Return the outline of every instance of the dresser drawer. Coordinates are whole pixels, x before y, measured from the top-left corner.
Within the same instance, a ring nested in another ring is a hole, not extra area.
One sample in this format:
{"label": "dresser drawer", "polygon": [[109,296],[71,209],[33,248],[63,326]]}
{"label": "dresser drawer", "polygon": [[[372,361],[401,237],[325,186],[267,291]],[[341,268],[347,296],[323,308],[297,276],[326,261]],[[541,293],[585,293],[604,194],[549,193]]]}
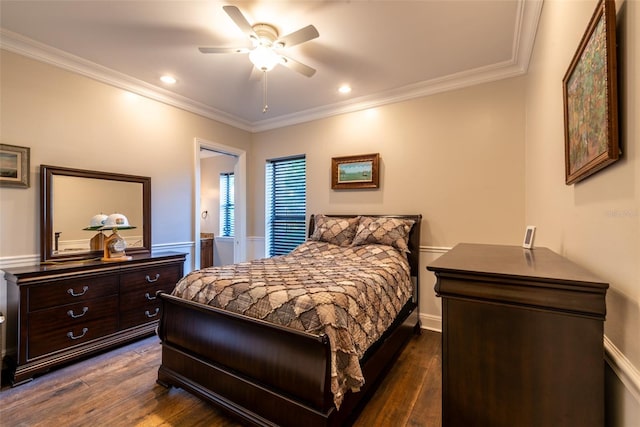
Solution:
{"label": "dresser drawer", "polygon": [[28,359],[32,359],[36,357],[78,345],[117,332],[118,326],[117,308],[118,302],[117,296],[87,301],[80,304],[72,304],[36,312],[29,315]]}
{"label": "dresser drawer", "polygon": [[182,270],[179,265],[170,265],[172,266],[151,267],[121,274],[121,282],[120,291],[124,298],[129,298],[131,293],[140,293],[143,297],[147,292],[154,297],[156,290],[163,290],[169,292],[174,288],[177,282],[181,277]]}
{"label": "dresser drawer", "polygon": [[120,318],[120,328],[124,329],[159,320],[161,312],[159,301],[154,301],[144,304],[139,304],[129,310],[121,311]]}
{"label": "dresser drawer", "polygon": [[75,279],[68,279],[52,282],[45,284],[33,286],[28,289],[29,301],[29,311],[31,312],[42,309],[62,305],[76,303],[88,300],[118,294],[119,277],[115,275],[108,275]]}
{"label": "dresser drawer", "polygon": [[152,302],[157,304],[158,300],[156,296],[156,291],[162,290],[168,293],[172,291],[174,286],[169,287],[160,285],[153,285],[142,289],[138,288],[132,291],[124,292],[121,294],[120,301],[120,311],[122,312],[137,308],[145,307]]}
{"label": "dresser drawer", "polygon": [[121,262],[104,262],[93,260],[86,263],[62,263],[53,267],[41,264],[30,266],[3,269],[8,300],[17,302],[17,306],[8,312],[9,321],[2,325],[12,329],[6,335],[6,347],[15,349],[14,353],[8,355],[9,377],[13,385],[18,385],[61,364],[66,364],[103,350],[110,349],[132,340],[148,336],[153,330],[160,316],[160,303],[154,299],[157,290],[171,291],[181,277],[186,256],[178,253],[148,254],[134,254],[132,260]]}

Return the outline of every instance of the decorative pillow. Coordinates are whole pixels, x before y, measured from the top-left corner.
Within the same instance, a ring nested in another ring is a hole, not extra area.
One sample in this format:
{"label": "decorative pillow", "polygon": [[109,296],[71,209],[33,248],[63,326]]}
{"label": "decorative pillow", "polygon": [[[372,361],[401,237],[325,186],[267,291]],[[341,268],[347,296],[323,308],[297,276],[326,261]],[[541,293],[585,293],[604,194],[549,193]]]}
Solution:
{"label": "decorative pillow", "polygon": [[315,215],[315,228],[310,238],[312,240],[322,241],[334,244],[340,246],[348,246],[350,245],[358,227],[360,216],[351,218],[343,217],[330,217],[321,214],[319,215]]}
{"label": "decorative pillow", "polygon": [[409,232],[415,221],[406,219],[383,217],[361,217],[359,223],[356,234],[352,242],[352,246],[370,244],[382,244],[392,246],[405,253],[409,253],[408,244]]}

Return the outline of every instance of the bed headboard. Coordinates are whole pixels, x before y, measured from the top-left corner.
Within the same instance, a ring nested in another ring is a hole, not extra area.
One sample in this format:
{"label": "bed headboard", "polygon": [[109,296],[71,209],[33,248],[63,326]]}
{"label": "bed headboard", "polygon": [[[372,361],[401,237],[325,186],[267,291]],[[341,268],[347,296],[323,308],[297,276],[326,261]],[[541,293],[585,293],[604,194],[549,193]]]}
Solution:
{"label": "bed headboard", "polygon": [[[418,284],[419,271],[420,241],[420,229],[422,216],[421,214],[413,215],[372,215],[358,214],[362,216],[379,217],[385,217],[405,219],[409,219],[414,220],[414,224],[409,234],[408,246],[410,252],[407,254],[409,263],[411,270],[411,276],[414,277],[415,283]],[[313,214],[312,214],[309,221],[308,236],[311,236],[315,228],[315,219]],[[354,217],[359,215],[353,214],[325,214],[326,216],[335,217]]]}

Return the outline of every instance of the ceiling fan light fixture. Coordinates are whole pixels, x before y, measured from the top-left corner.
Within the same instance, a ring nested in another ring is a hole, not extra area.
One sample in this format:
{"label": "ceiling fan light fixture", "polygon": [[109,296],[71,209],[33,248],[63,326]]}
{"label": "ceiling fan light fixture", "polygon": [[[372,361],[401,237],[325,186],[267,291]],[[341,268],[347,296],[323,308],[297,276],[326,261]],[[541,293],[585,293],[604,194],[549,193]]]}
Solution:
{"label": "ceiling fan light fixture", "polygon": [[266,72],[272,70],[277,64],[281,63],[281,56],[279,55],[270,48],[262,45],[261,45],[250,51],[249,56],[250,60],[258,70]]}

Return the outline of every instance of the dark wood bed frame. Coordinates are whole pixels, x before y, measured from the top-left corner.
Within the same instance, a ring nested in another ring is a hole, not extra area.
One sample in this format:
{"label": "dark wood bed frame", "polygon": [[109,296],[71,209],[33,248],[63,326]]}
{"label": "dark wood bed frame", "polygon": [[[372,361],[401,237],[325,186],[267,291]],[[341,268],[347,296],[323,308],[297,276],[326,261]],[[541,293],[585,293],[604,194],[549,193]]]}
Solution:
{"label": "dark wood bed frame", "polygon": [[[421,215],[369,215],[412,219],[416,221],[409,236],[409,258],[415,297],[407,303],[394,323],[381,338],[364,355],[361,364],[366,382],[360,392],[346,394],[340,410],[336,410],[330,388],[330,349],[327,337],[298,331],[161,293],[162,311],[158,332],[162,347],[162,362],[158,372],[158,383],[166,387],[180,387],[228,411],[245,423],[261,426],[329,426],[348,425],[353,422],[408,340],[420,330],[418,307],[419,246]],[[315,228],[313,215],[309,224],[309,234]],[[334,215],[342,217],[354,215]]]}

